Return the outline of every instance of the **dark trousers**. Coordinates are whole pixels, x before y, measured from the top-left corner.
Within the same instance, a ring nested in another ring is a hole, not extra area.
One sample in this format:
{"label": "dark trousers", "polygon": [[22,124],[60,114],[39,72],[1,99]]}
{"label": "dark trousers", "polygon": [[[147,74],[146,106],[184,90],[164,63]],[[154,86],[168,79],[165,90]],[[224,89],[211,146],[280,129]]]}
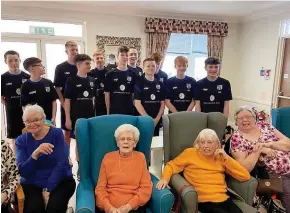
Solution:
{"label": "dark trousers", "polygon": [[61,181],[50,194],[49,200],[46,209],[43,200],[42,193],[42,189],[34,185],[30,184],[24,184],[22,185],[25,196],[24,211],[24,213],[66,213],[68,203],[70,199],[74,193],[76,186],[75,180],[72,177]]}
{"label": "dark trousers", "polygon": [[238,207],[236,204],[235,205],[231,199],[227,199],[227,200],[223,202],[217,203],[210,202],[198,203],[198,210],[202,213],[243,213]]}
{"label": "dark trousers", "polygon": [[8,203],[6,206],[6,204],[2,204],[1,207],[1,213],[11,213],[15,211],[11,211],[11,209]]}
{"label": "dark trousers", "polygon": [[[147,205],[143,206],[138,208],[139,209],[129,211],[129,213],[146,213],[146,207]],[[103,211],[99,212],[102,213],[106,213]]]}

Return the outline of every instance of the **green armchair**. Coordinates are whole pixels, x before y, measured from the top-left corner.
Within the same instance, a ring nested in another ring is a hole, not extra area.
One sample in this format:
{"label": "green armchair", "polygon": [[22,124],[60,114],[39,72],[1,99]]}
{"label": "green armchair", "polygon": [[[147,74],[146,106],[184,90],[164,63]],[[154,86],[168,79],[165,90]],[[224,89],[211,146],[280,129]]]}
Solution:
{"label": "green armchair", "polygon": [[[226,127],[227,121],[226,117],[221,113],[211,113],[189,112],[179,112],[177,113],[169,114],[163,116],[163,129],[164,151],[164,162],[165,164],[177,156],[188,147],[192,147],[194,141],[202,129],[209,128],[215,130],[221,141]],[[246,182],[242,182],[227,176],[227,184],[229,189],[229,193],[235,196],[234,202],[239,206],[244,213],[257,213],[256,209],[252,207],[253,203],[253,200],[257,186],[257,180],[253,178]],[[181,213],[198,213],[197,193],[193,187],[188,187],[182,191],[181,198]],[[185,185],[190,185],[180,174],[172,175],[169,185],[176,191],[179,191]]]}

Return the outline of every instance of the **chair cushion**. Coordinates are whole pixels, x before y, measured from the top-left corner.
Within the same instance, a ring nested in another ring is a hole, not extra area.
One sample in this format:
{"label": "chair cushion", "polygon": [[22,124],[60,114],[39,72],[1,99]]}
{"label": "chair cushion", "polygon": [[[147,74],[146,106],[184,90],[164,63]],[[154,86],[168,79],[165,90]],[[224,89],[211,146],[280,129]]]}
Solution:
{"label": "chair cushion", "polygon": [[277,129],[283,134],[289,138],[290,138],[290,107],[279,107],[281,108],[272,109],[272,125]]}

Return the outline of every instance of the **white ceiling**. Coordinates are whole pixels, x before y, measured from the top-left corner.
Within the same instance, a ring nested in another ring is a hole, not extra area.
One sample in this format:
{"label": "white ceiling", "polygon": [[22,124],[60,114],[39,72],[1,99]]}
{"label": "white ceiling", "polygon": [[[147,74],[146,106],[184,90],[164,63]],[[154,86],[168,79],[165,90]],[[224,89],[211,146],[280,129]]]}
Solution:
{"label": "white ceiling", "polygon": [[259,18],[287,11],[290,13],[290,1],[110,1],[105,1],[35,1],[31,2],[23,1],[2,1],[2,11],[5,7],[18,6],[26,6],[40,8],[63,9],[72,11],[76,11],[94,13],[106,13],[136,16],[165,17],[207,20],[215,20],[231,22],[242,22]]}

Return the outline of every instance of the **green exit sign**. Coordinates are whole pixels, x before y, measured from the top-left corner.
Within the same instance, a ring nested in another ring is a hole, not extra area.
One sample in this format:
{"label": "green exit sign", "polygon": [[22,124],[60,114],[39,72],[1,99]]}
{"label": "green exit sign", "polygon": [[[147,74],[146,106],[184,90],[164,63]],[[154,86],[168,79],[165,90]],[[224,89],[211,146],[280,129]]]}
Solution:
{"label": "green exit sign", "polygon": [[30,26],[30,32],[31,34],[44,35],[54,35],[54,28],[52,27],[46,27],[34,26]]}

